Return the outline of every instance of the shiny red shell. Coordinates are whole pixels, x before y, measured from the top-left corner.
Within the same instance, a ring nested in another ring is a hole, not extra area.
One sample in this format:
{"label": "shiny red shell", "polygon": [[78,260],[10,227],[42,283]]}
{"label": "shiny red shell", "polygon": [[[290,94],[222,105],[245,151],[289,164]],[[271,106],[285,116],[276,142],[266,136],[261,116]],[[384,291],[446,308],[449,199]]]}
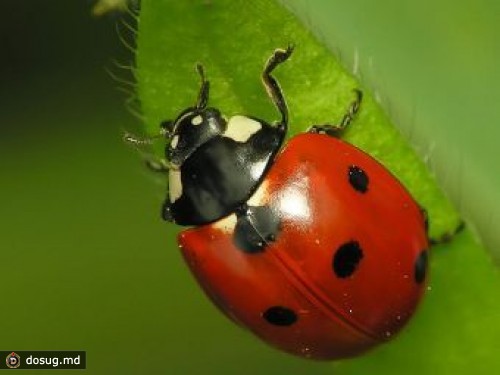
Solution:
{"label": "shiny red shell", "polygon": [[[233,321],[249,329],[267,343],[293,354],[314,359],[335,359],[355,356],[387,340],[401,329],[412,315],[425,290],[425,272],[428,243],[424,217],[417,203],[395,177],[373,158],[351,145],[333,137],[316,134],[301,134],[291,139],[280,153],[258,189],[248,202],[255,205],[270,205],[281,218],[280,234],[260,253],[246,253],[233,244],[232,233],[237,219],[234,214],[214,223],[186,230],[178,236],[184,258],[206,294]],[[348,275],[337,275],[333,266],[336,253],[346,244],[358,244],[361,253],[354,265],[347,262]],[[272,324],[266,318],[266,311],[273,306],[283,306],[295,314],[295,318]],[[367,175],[367,189],[363,192],[353,188],[348,175],[351,167],[360,168]]]}

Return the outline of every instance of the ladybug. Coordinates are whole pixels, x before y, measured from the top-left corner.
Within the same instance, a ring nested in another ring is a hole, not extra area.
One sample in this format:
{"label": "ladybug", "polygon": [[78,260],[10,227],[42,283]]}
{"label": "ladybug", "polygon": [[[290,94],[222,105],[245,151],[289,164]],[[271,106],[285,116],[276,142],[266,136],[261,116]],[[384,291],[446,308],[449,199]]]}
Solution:
{"label": "ladybug", "polygon": [[413,314],[426,288],[429,240],[425,212],[396,178],[371,156],[341,139],[342,132],[354,119],[362,101],[362,91],[356,90],[356,98],[338,125],[312,125],[307,132],[295,136],[285,143],[288,125],[288,108],[280,86],[271,72],[291,56],[293,48],[275,50],[264,66],[261,81],[281,117],[275,125],[251,116],[236,115],[226,119],[218,109],[208,106],[209,88],[202,66],[198,64],[201,86],[196,104],[182,111],[175,120],[162,122],[161,131],[167,142],[164,160],[154,166],[168,173],[169,193],[162,208],[163,220],[190,227],[178,235],[178,242],[186,263],[209,298],[226,316],[239,325],[247,328],[267,343],[289,353],[306,358],[329,360],[356,356],[390,339],[405,325]]}

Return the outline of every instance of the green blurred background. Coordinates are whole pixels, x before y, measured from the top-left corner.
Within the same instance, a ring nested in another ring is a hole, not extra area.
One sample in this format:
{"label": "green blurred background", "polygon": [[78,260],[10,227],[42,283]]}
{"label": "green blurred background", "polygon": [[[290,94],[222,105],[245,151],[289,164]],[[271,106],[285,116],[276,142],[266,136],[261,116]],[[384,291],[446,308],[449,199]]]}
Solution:
{"label": "green blurred background", "polygon": [[[125,95],[115,89],[119,86],[106,72],[106,68],[130,81],[127,72],[113,66],[113,59],[128,65],[133,58],[117,37],[118,15],[91,18],[89,1],[35,1],[3,0],[0,27],[1,56],[0,63],[0,164],[1,174],[0,199],[2,209],[0,236],[3,265],[0,278],[4,292],[1,313],[0,350],[86,350],[88,374],[256,374],[334,374],[336,365],[311,363],[273,351],[227,321],[210,304],[196,286],[180,258],[172,232],[159,218],[159,208],[165,192],[164,183],[148,173],[135,153],[121,143],[122,130],[140,131],[140,122],[125,109]],[[500,173],[496,138],[499,134],[498,77],[499,2],[379,2],[336,2],[336,11],[317,11],[313,1],[295,5],[306,21],[329,25],[312,27],[333,47],[339,48],[347,65],[353,63],[354,48],[358,49],[364,79],[386,97],[385,104],[420,150],[434,161],[431,165],[440,172],[449,164],[453,172],[440,174],[442,182],[451,186],[450,194],[472,217],[487,223],[490,242],[494,243]],[[456,124],[456,132],[450,133],[450,124]],[[445,122],[448,130],[437,129]]]}

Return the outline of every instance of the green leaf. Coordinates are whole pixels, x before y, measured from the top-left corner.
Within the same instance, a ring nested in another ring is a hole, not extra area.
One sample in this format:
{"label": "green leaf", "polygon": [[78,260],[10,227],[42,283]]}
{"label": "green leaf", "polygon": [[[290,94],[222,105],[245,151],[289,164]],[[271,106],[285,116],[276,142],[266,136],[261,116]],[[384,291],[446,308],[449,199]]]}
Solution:
{"label": "green leaf", "polygon": [[[290,13],[275,1],[213,0],[209,1],[143,0],[139,23],[137,62],[138,89],[148,133],[157,134],[160,121],[173,118],[185,108],[194,104],[199,86],[199,79],[194,68],[197,62],[202,62],[211,85],[210,104],[229,116],[236,113],[248,114],[271,121],[277,118],[277,114],[266,95],[259,79],[264,62],[275,48],[294,44],[296,48],[291,59],[277,69],[276,75],[285,93],[290,109],[291,135],[304,130],[312,124],[334,123],[339,120],[354,97],[353,88],[362,88],[365,94],[360,114],[346,133],[345,139],[377,158],[400,179],[430,215],[431,236],[438,237],[455,229],[461,219],[434,182],[426,167],[394,127],[368,90],[340,65],[333,54],[321,43]],[[356,373],[359,369],[382,370],[386,373],[420,373],[438,368],[455,373],[465,369],[489,368],[498,362],[496,353],[487,349],[495,347],[500,327],[500,300],[498,296],[500,277],[484,251],[474,241],[470,233],[466,231],[449,244],[435,249],[431,270],[433,276],[424,306],[407,329],[392,342],[362,358],[329,365],[341,374]],[[252,362],[257,374],[265,371],[266,363]]]}

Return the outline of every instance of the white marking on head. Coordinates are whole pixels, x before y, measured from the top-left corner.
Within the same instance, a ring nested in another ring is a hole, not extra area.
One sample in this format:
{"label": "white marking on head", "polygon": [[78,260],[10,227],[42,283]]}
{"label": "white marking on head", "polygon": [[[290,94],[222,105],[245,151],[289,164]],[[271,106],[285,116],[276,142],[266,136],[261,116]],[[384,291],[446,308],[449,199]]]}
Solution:
{"label": "white marking on head", "polygon": [[182,196],[182,188],[181,171],[179,170],[170,169],[169,172],[169,194],[170,202],[173,203]]}
{"label": "white marking on head", "polygon": [[191,121],[191,124],[195,126],[200,125],[203,121],[203,117],[200,115],[196,115],[198,116],[193,117]]}
{"label": "white marking on head", "polygon": [[177,147],[179,139],[179,135],[175,135],[172,139],[170,145],[172,149],[175,149]]}
{"label": "white marking on head", "polygon": [[257,132],[262,128],[262,124],[257,121],[252,119],[245,116],[238,115],[230,118],[225,132],[224,131],[223,136],[227,137],[235,141],[243,143],[247,141],[251,136]]}

